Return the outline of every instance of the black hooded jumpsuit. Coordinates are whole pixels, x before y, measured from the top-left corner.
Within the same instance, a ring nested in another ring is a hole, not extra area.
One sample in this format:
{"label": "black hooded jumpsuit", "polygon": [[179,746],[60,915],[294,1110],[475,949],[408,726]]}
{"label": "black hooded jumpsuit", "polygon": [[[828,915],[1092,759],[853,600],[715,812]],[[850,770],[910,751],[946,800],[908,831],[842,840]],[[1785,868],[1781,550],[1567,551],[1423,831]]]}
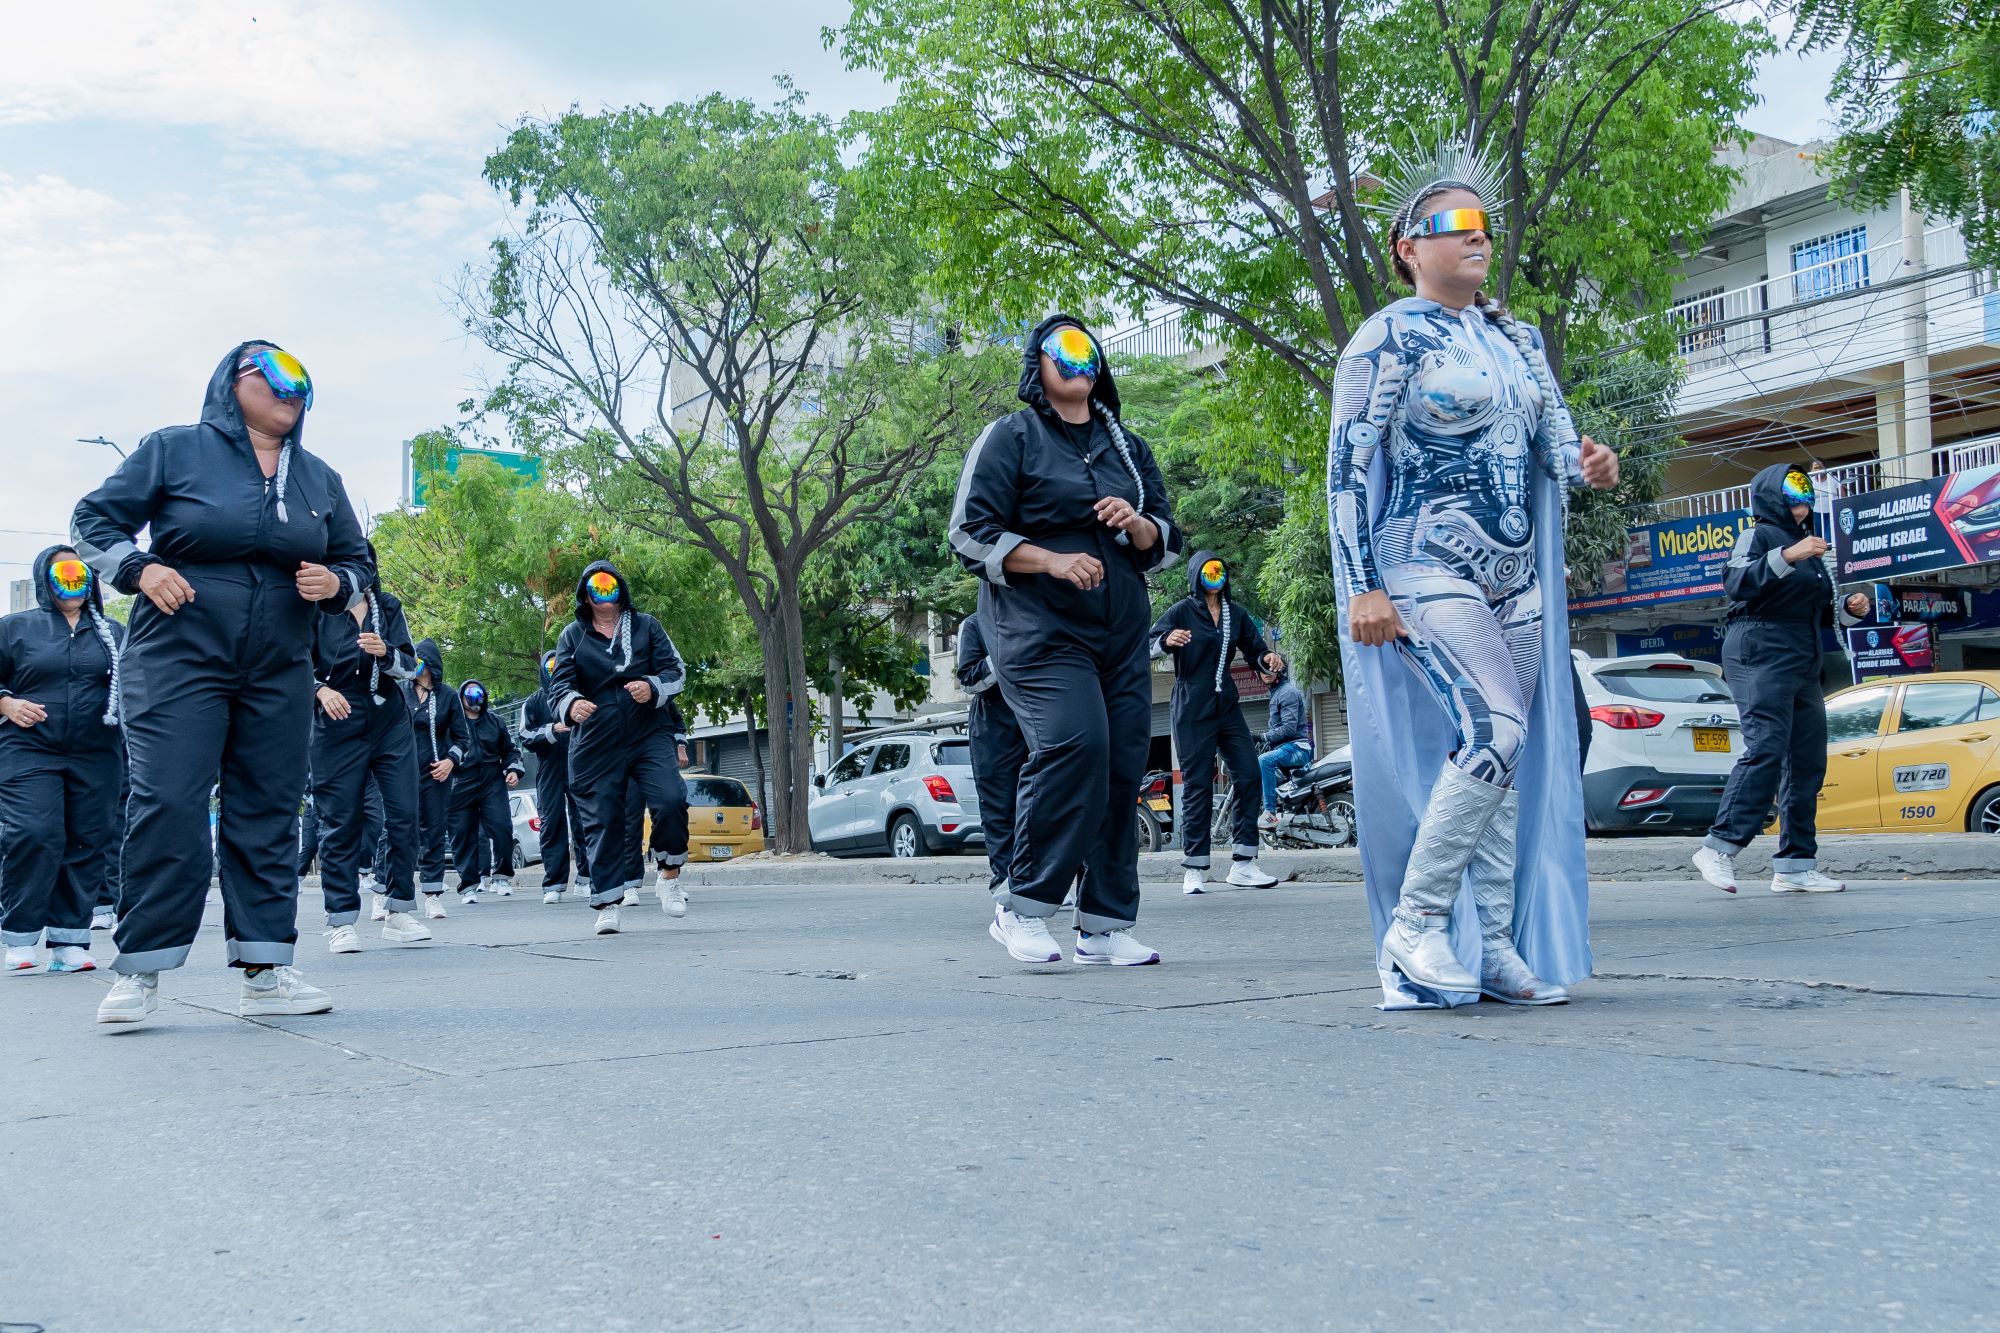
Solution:
{"label": "black hooded jumpsuit", "polygon": [[[331,928],[355,923],[359,912],[359,875],[364,860],[373,865],[377,846],[370,833],[367,793],[371,783],[377,789],[389,850],[388,879],[381,885],[391,911],[408,912],[415,906],[414,874],[417,842],[416,754],[408,705],[397,683],[414,677],[420,668],[399,600],[370,583],[359,624],[353,614],[320,618],[312,638],[315,682],[341,695],[350,707],[346,718],[335,720],[315,706],[311,761],[315,805],[320,824],[319,854],[326,919]],[[362,651],[358,637],[364,632],[377,634],[389,650],[381,659]]]}
{"label": "black hooded jumpsuit", "polygon": [[[557,715],[570,720],[569,785],[592,870],[592,907],[617,905],[629,885],[643,880],[643,863],[631,864],[627,836],[634,803],[653,812],[651,849],[660,866],[679,867],[687,861],[688,835],[686,791],[677,760],[677,713],[670,703],[685,685],[685,668],[668,634],[655,618],[632,608],[628,583],[609,562],[598,561],[583,571],[576,589],[576,618],[560,634],[550,687]],[[594,629],[587,581],[600,570],[618,579],[619,622],[609,639]],[[644,705],[631,698],[625,684],[646,681],[652,693]],[[597,705],[594,714],[579,722],[570,716],[576,703],[587,700]]]}
{"label": "black hooded jumpsuit", "polygon": [[47,574],[57,555],[72,548],[57,546],[40,553],[32,567],[38,606],[0,618],[0,696],[29,700],[46,710],[45,720],[24,727],[0,717],[0,942],[9,948],[40,944],[89,947],[91,916],[116,854],[121,828],[119,798],[123,742],[113,696],[117,655],[125,641],[125,627],[103,615],[100,582],[93,577],[74,629],[58,607]]}
{"label": "black hooded jumpsuit", "polygon": [[451,776],[438,780],[431,775],[435,765],[449,760],[455,768],[465,762],[471,741],[467,721],[456,693],[446,685],[441,652],[435,641],[428,638],[415,645],[420,675],[428,673],[430,685],[422,690],[415,679],[403,683],[413,733],[413,757],[417,778],[417,845],[416,870],[419,889],[428,896],[443,895],[450,831],[449,805]]}
{"label": "black hooded jumpsuit", "polygon": [[[1261,805],[1261,781],[1255,746],[1242,715],[1237,687],[1229,669],[1231,658],[1240,655],[1245,664],[1259,670],[1269,650],[1254,619],[1230,599],[1226,564],[1218,620],[1211,618],[1199,574],[1204,563],[1220,558],[1212,551],[1197,551],[1186,564],[1190,594],[1167,609],[1150,631],[1150,651],[1155,655],[1172,654],[1176,678],[1171,704],[1172,734],[1184,784],[1180,814],[1184,867],[1206,869],[1211,863],[1214,774],[1218,752],[1227,767],[1235,797],[1233,804],[1232,857],[1236,862],[1254,860],[1258,851],[1257,815]],[[1178,649],[1165,646],[1164,638],[1174,630],[1187,630],[1192,638]]]}
{"label": "black hooded jumpsuit", "polygon": [[[235,966],[289,965],[296,941],[298,813],[305,786],[313,697],[309,643],[315,616],[343,614],[373,577],[366,544],[338,473],[300,445],[305,414],[288,437],[274,477],[263,476],[234,392],[237,364],[250,341],[231,349],[211,376],[199,423],[149,434],[104,484],[78,502],[72,521],[73,545],[107,582],[135,598],[121,680],[132,786],[125,854],[125,895],[115,939],[120,973],[146,973],[183,965],[199,928],[212,871],[207,817],[210,788],[220,774],[217,836],[227,958]],[[168,563],[192,586],[196,597],[168,616],[139,593],[139,575],[148,563]],[[317,606],[301,598],[294,582],[302,562],[328,566],[340,586]],[[133,542],[150,523],[151,549],[142,553]]]}
{"label": "black hooded jumpsuit", "polygon": [[979,799],[982,834],[989,865],[989,893],[1004,903],[1015,845],[1017,787],[1029,751],[1020,726],[1000,692],[986,647],[979,617],[975,613],[959,626],[956,665],[957,680],[969,697],[967,732],[975,785]]}
{"label": "black hooded jumpsuit", "polygon": [[1783,550],[1812,533],[1794,518],[1783,487],[1790,465],[1776,464],[1759,471],[1751,482],[1751,511],[1756,523],[1740,535],[1724,575],[1729,607],[1723,650],[1724,675],[1739,708],[1745,752],[1730,771],[1719,812],[1706,840],[1709,847],[1732,855],[1746,847],[1768,822],[1774,797],[1778,798],[1782,832],[1772,868],[1780,873],[1803,873],[1817,868],[1816,814],[1827,761],[1827,726],[1821,674],[1822,632],[1834,624],[1834,588],[1824,561],[1816,558],[1790,563]]}
{"label": "black hooded jumpsuit", "polygon": [[[483,875],[489,873],[500,879],[509,879],[514,871],[512,822],[505,779],[509,772],[519,775],[525,771],[508,728],[495,711],[489,690],[478,718],[465,711],[460,714],[468,732],[465,756],[451,775],[449,814],[452,855],[461,893],[477,888]],[[459,704],[463,710],[465,692],[476,685],[484,692],[483,682],[470,678],[459,686]]]}
{"label": "black hooded jumpsuit", "polygon": [[525,702],[521,743],[537,757],[536,790],[544,889],[561,889],[569,883],[573,857],[578,889],[587,893],[590,888],[589,858],[572,816],[568,782],[569,753],[572,732],[556,713],[551,685],[554,651],[543,655],[539,666],[540,688]]}
{"label": "black hooded jumpsuit", "polygon": [[[950,543],[964,565],[982,580],[978,613],[1001,693],[1020,724],[1030,750],[1017,801],[1016,846],[1008,907],[1022,916],[1052,917],[1081,872],[1078,928],[1091,932],[1123,930],[1135,922],[1139,899],[1134,811],[1152,731],[1147,629],[1151,619],[1146,574],[1173,565],[1181,550],[1160,471],[1146,443],[1117,422],[1120,397],[1107,364],[1092,391],[1093,420],[1074,427],[1058,416],[1041,386],[1040,343],[1052,329],[1081,322],[1060,314],[1043,322],[1027,338],[1018,396],[1028,407],[992,423],[975,441],[963,466],[950,523]],[[1104,581],[1089,591],[1047,574],[1008,573],[1005,558],[1025,542],[1062,554],[1088,553],[1102,562]],[[1109,496],[1124,499],[1157,525],[1160,537],[1150,551],[1140,552],[1096,517],[1095,504]]]}

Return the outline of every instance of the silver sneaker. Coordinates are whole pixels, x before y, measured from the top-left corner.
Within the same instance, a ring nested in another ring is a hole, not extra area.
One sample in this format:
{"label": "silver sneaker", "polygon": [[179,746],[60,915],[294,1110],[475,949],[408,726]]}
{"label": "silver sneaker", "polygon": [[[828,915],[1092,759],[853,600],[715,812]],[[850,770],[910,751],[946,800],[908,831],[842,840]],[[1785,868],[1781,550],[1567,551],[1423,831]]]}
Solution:
{"label": "silver sneaker", "polygon": [[101,1002],[97,1011],[97,1022],[110,1024],[134,1024],[142,1022],[158,1009],[158,974],[154,972],[122,974]]}

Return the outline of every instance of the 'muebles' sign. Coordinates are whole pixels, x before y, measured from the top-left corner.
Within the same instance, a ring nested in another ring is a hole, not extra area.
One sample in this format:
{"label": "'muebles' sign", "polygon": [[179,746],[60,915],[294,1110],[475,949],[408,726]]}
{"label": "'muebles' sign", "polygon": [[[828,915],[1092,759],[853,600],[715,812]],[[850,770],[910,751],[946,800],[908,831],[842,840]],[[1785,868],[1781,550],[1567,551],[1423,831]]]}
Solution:
{"label": "'muebles' sign", "polygon": [[1571,599],[1571,612],[1607,611],[1723,596],[1724,569],[1740,532],[1751,524],[1747,512],[1734,511],[1725,514],[1670,521],[1631,529],[1628,533],[1627,560],[1608,563],[1598,592]]}

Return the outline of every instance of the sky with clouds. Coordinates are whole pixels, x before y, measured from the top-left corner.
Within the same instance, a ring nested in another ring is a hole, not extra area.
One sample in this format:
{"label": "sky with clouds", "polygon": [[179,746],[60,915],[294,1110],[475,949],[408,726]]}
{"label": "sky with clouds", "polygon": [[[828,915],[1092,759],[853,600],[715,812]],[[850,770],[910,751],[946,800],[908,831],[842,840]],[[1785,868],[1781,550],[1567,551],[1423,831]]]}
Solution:
{"label": "sky with clouds", "polygon": [[[479,178],[481,162],[521,115],[693,97],[713,90],[768,99],[774,73],[788,73],[830,115],[885,99],[873,77],[846,71],[818,34],[846,14],[839,0],[757,0],[753,32],[745,6],[612,0],[560,7],[540,0],[445,0],[395,5],[369,0],[188,0],[135,6],[127,0],[70,0],[61,6],[8,7],[0,61],[0,429],[6,463],[0,494],[0,578],[22,577],[33,554],[65,531],[72,504],[118,461],[107,449],[73,441],[101,435],[128,447],[157,426],[193,420],[217,357],[245,337],[273,338],[301,357],[318,385],[307,443],[343,473],[357,508],[379,514],[400,501],[400,441],[456,418],[456,404],[476,391],[490,362],[464,339],[446,296],[459,271],[478,260],[503,216],[501,202]],[[1752,128],[1793,140],[1822,130],[1829,61],[1777,57],[1762,71]]]}

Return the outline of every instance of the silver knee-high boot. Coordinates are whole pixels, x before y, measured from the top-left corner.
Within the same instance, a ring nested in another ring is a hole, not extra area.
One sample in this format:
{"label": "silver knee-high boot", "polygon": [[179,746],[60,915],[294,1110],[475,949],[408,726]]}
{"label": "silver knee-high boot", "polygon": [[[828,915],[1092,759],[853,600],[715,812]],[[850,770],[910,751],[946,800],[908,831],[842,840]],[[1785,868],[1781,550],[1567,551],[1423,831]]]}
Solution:
{"label": "silver knee-high boot", "polygon": [[1486,997],[1513,1005],[1549,1005],[1566,1003],[1569,997],[1565,988],[1539,979],[1524,962],[1514,945],[1512,932],[1520,803],[1518,790],[1507,790],[1478,844],[1471,863],[1471,881],[1482,930],[1482,957],[1479,989]]}
{"label": "silver knee-high boot", "polygon": [[1451,913],[1476,846],[1493,813],[1506,792],[1447,764],[1441,771],[1416,833],[1399,898],[1382,947],[1392,962],[1412,983],[1441,992],[1478,993],[1481,984],[1457,959],[1452,950],[1448,929]]}

